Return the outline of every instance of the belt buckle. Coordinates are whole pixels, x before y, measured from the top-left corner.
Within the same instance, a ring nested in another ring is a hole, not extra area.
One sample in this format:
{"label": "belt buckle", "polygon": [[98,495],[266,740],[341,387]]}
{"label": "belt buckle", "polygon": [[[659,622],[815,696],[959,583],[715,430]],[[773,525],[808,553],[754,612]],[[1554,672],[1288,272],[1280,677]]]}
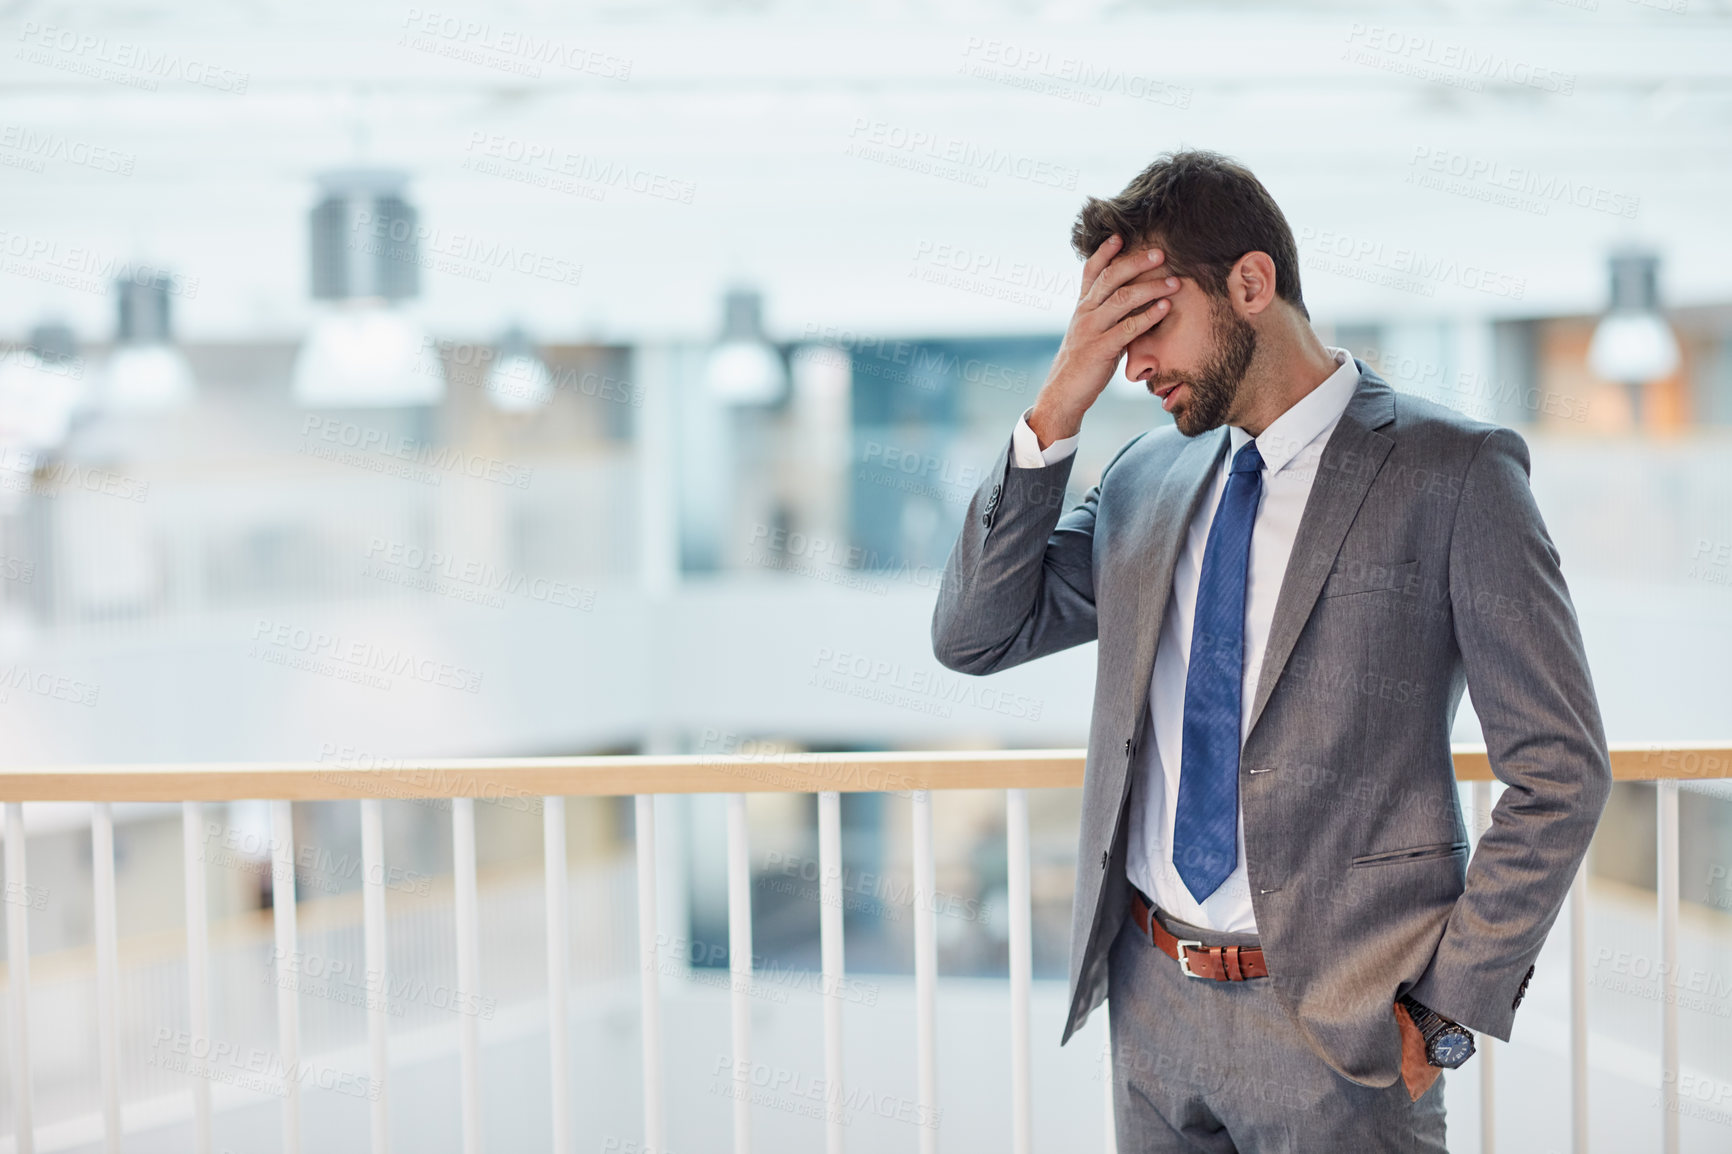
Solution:
{"label": "belt buckle", "polygon": [[1201,974],[1191,968],[1186,950],[1187,946],[1195,946],[1200,949],[1205,948],[1200,940],[1176,940],[1177,960],[1182,973],[1189,978],[1206,979],[1208,975]]}

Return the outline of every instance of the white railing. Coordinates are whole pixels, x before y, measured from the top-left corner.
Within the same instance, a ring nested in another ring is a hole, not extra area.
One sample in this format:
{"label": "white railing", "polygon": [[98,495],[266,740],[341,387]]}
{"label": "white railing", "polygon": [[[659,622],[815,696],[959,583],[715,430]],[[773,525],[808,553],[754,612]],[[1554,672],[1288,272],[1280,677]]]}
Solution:
{"label": "white railing", "polygon": [[[605,757],[425,762],[410,768],[342,769],[320,764],[124,766],[0,770],[7,888],[20,895],[26,888],[24,801],[91,801],[98,1029],[104,1149],[119,1154],[121,1139],[119,993],[112,804],[117,801],[181,801],[186,884],[189,1021],[192,1038],[209,1038],[211,972],[203,855],[203,801],[271,800],[279,1053],[285,1072],[300,1067],[299,997],[292,976],[297,938],[292,801],[358,800],[362,832],[364,953],[374,997],[368,997],[371,1145],[378,1154],[388,1150],[386,888],[380,798],[451,798],[458,999],[475,999],[480,988],[474,797],[543,796],[553,1148],[560,1154],[572,1149],[566,1009],[569,942],[564,798],[635,795],[645,1150],[666,1150],[656,902],[655,794],[726,793],[735,1151],[751,1149],[751,911],[745,792],[802,792],[818,794],[825,1092],[834,1101],[845,1087],[842,1039],[844,973],[840,793],[909,790],[912,808],[915,946],[917,1117],[932,1120],[941,1108],[936,1055],[937,968],[931,790],[1001,788],[1005,793],[1008,860],[1011,1132],[1015,1154],[1031,1151],[1033,1083],[1030,1016],[1032,955],[1028,788],[1077,788],[1084,773],[1080,750],[975,753],[790,754],[744,757]],[[1658,782],[1660,972],[1678,972],[1678,781],[1732,777],[1732,747],[1704,745],[1615,747],[1615,777]],[[15,1151],[32,1154],[36,1142],[27,1010],[30,996],[27,903],[12,900],[6,918]],[[1570,891],[1571,1143],[1576,1154],[1587,1151],[1585,869]],[[464,1154],[482,1151],[479,1025],[471,1013],[460,1024],[461,1129]],[[1661,1151],[1678,1151],[1678,1031],[1676,1002],[1661,998]],[[1473,783],[1474,836],[1490,815],[1492,775],[1483,749],[1456,749],[1457,777]],[[1496,1044],[1484,1038],[1479,1059],[1481,1151],[1494,1150]],[[285,1076],[281,1123],[284,1154],[302,1150],[299,1079]],[[213,1154],[210,1085],[195,1077],[191,1090],[196,1154]],[[841,1112],[827,1109],[826,1150],[844,1150]],[[938,1129],[919,1126],[921,1154],[937,1151]],[[1112,1149],[1111,1080],[1107,1078],[1107,1148]]]}

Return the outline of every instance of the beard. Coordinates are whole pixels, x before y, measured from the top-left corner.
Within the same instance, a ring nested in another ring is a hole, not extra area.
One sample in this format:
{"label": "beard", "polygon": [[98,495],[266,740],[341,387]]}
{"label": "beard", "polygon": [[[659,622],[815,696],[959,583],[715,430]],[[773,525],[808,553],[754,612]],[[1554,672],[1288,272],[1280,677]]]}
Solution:
{"label": "beard", "polygon": [[1173,410],[1174,423],[1182,435],[1192,437],[1221,426],[1227,421],[1256,349],[1256,334],[1253,326],[1235,314],[1228,301],[1210,296],[1212,350],[1206,362],[1195,372],[1171,371],[1147,381],[1150,391],[1173,382],[1189,387],[1189,400]]}

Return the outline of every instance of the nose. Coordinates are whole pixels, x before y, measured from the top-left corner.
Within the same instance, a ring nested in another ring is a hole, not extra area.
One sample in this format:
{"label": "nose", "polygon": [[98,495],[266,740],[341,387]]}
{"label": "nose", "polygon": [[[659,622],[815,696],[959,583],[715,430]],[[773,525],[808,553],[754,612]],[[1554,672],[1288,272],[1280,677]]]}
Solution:
{"label": "nose", "polygon": [[1148,340],[1148,334],[1144,334],[1131,342],[1127,348],[1124,356],[1123,369],[1126,379],[1134,381],[1146,381],[1155,376],[1159,368],[1158,361],[1149,345],[1153,343]]}

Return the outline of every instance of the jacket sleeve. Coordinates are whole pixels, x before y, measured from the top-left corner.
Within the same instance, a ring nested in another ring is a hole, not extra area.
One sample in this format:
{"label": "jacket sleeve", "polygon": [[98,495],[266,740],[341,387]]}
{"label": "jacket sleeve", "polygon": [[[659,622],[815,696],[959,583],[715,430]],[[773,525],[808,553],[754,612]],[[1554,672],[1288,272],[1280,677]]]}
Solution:
{"label": "jacket sleeve", "polygon": [[1076,508],[1063,512],[1066,484],[1075,461],[1075,454],[1041,468],[1017,468],[1010,438],[969,505],[959,537],[948,558],[934,612],[931,631],[935,657],[947,668],[967,674],[987,674],[1096,639],[1097,631],[1093,575],[1093,532],[1100,485],[1094,486]]}
{"label": "jacket sleeve", "polygon": [[1612,778],[1608,750],[1580,631],[1558,559],[1528,485],[1528,447],[1519,435],[1501,427],[1487,435],[1467,468],[1449,550],[1449,585],[1454,627],[1473,707],[1481,723],[1492,772],[1505,786],[1470,861],[1464,885],[1429,967],[1409,992],[1417,1001],[1470,1028],[1506,1040],[1536,958],[1576,875],[1610,792]]}

